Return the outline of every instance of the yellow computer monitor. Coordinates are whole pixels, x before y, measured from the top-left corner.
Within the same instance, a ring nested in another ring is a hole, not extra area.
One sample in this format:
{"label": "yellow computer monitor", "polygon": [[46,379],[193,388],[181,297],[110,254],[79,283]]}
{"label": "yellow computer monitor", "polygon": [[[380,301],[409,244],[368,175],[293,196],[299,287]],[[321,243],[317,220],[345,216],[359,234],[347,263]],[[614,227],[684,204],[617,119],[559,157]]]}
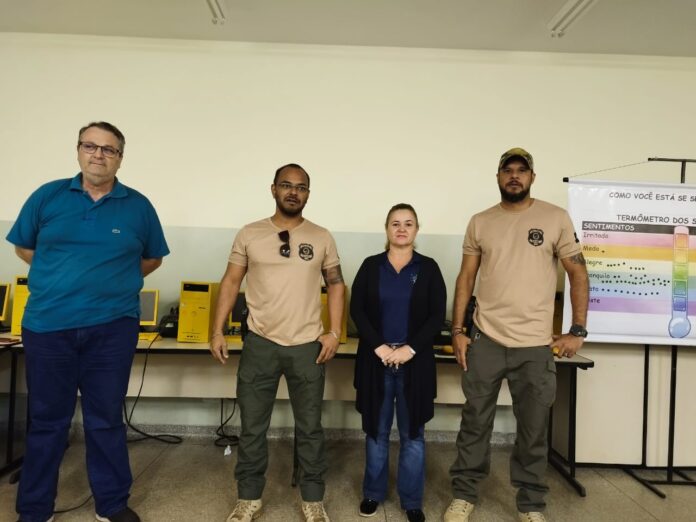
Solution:
{"label": "yellow computer monitor", "polygon": [[142,289],[139,294],[140,304],[140,326],[157,326],[159,294],[159,290],[149,289]]}
{"label": "yellow computer monitor", "polygon": [[9,283],[0,283],[0,323],[5,319],[9,305],[9,297],[11,286]]}

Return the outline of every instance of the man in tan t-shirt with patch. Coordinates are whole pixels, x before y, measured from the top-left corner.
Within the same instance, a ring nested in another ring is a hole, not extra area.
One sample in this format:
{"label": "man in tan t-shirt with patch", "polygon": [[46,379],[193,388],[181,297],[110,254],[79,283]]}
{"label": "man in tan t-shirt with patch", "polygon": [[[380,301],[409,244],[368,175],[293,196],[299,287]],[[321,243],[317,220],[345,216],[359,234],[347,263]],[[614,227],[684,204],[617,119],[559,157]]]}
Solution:
{"label": "man in tan t-shirt with patch", "polygon": [[[458,455],[450,471],[454,499],[445,513],[445,522],[467,522],[478,498],[478,484],[488,474],[490,466],[490,443],[498,395],[503,378],[508,380],[517,426],[517,435],[510,466],[511,482],[518,490],[516,501],[520,522],[544,521],[544,496],[548,489],[544,481],[548,452],[547,441],[549,410],[555,398],[556,384],[554,355],[571,358],[580,348],[587,333],[585,329],[589,289],[585,262],[568,213],[559,207],[530,197],[530,188],[535,179],[532,156],[524,149],[516,148],[503,153],[499,163],[497,177],[501,198],[501,203],[473,216],[466,231],[461,269],[457,279],[453,315],[453,344],[457,361],[463,369],[462,386],[466,401],[457,442]],[[569,276],[573,324],[569,333],[559,336],[551,335],[558,260]],[[463,325],[465,309],[472,295],[478,273],[477,304],[472,332],[466,332]]]}
{"label": "man in tan t-shirt with patch", "polygon": [[[344,285],[335,242],[327,230],[303,218],[302,211],[309,197],[310,176],[298,164],[289,164],[277,169],[271,189],[276,205],[274,216],[244,226],[235,238],[226,272],[221,282],[210,348],[214,358],[224,364],[229,355],[222,330],[238,294],[243,277],[247,278],[246,298],[249,330],[241,355],[237,379],[237,399],[240,407],[241,427],[235,476],[238,482],[238,500],[227,522],[248,522],[260,516],[268,457],[266,437],[280,376],[285,376],[295,421],[296,448],[300,469],[299,482],[304,516],[307,522],[330,522],[323,505],[324,475],[327,468],[321,414],[324,386],[324,363],[333,358],[338,347],[344,302]],[[321,319],[321,277],[326,281],[330,329],[325,333]]]}

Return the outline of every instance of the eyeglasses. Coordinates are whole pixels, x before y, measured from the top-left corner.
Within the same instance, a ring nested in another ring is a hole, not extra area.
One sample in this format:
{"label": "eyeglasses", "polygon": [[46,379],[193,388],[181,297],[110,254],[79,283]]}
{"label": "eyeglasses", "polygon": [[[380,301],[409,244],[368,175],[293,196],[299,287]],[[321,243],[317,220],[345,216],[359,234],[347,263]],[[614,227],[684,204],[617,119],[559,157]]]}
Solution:
{"label": "eyeglasses", "polygon": [[303,194],[307,193],[309,190],[308,186],[303,184],[299,184],[295,185],[288,182],[281,182],[277,184],[277,187],[285,191],[296,190],[298,193]]}
{"label": "eyeglasses", "polygon": [[278,238],[284,243],[280,247],[279,251],[280,255],[286,258],[290,258],[290,253],[291,251],[289,241],[290,237],[288,229],[278,233]]}
{"label": "eyeglasses", "polygon": [[101,149],[102,153],[105,157],[112,158],[117,156],[121,154],[121,151],[113,147],[107,145],[103,146],[100,146],[90,142],[84,142],[80,141],[78,144],[79,148],[84,152],[91,155],[96,153],[98,149]]}

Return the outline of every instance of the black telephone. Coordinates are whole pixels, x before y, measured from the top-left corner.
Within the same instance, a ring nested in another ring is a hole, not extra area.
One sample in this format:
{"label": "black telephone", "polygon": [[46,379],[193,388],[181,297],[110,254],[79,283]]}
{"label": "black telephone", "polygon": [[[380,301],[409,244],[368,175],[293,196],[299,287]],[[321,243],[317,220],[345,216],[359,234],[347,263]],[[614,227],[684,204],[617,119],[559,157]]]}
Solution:
{"label": "black telephone", "polygon": [[179,307],[172,307],[169,314],[163,316],[159,324],[159,333],[162,338],[176,338],[178,334],[178,329]]}

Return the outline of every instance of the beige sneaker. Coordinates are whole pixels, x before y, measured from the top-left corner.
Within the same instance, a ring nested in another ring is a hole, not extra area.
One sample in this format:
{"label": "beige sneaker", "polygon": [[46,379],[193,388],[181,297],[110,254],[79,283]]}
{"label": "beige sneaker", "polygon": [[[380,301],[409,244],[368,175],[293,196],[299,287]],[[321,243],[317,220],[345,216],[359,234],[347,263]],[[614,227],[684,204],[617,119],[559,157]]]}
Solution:
{"label": "beige sneaker", "polygon": [[546,518],[544,517],[543,513],[539,512],[528,512],[524,513],[522,512],[518,512],[518,518],[520,522],[546,522]]}
{"label": "beige sneaker", "polygon": [[446,511],[444,515],[444,522],[468,522],[470,515],[474,509],[474,504],[462,499],[453,499]]}
{"label": "beige sneaker", "polygon": [[262,512],[262,503],[261,499],[253,500],[243,500],[241,499],[237,501],[233,510],[228,517],[226,522],[250,522],[258,518]]}
{"label": "beige sneaker", "polygon": [[329,517],[324,508],[323,502],[306,502],[302,501],[302,510],[305,517],[306,522],[330,522]]}

